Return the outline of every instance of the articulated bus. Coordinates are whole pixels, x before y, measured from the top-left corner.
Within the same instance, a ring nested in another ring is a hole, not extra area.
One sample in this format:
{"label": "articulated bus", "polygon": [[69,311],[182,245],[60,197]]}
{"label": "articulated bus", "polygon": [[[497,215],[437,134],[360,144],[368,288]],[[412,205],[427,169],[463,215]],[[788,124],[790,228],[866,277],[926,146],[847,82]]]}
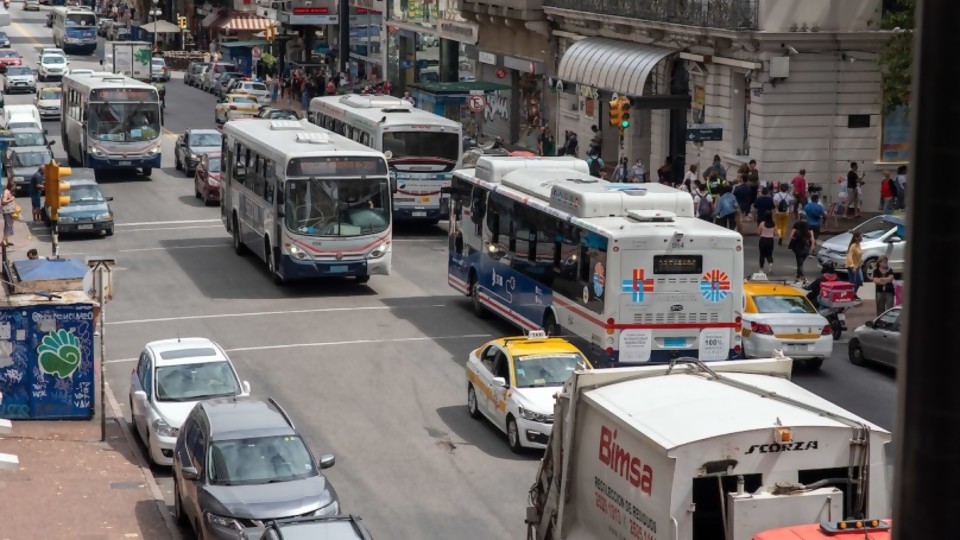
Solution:
{"label": "articulated bus", "polygon": [[392,96],[374,96],[349,95],[317,97],[310,102],[308,116],[311,122],[382,152],[387,156],[390,165],[394,192],[394,215],[397,220],[423,221],[434,223],[446,218],[448,205],[443,198],[441,191],[449,186],[453,171],[461,167],[462,149],[462,129],[459,122],[413,107],[407,102]]}
{"label": "articulated bus", "polygon": [[150,176],[153,168],[161,166],[161,106],[158,90],[152,85],[121,75],[80,74],[64,76],[62,82],[61,130],[64,144],[70,165],[93,168],[97,171],[108,169],[140,168],[145,176]]}
{"label": "articulated bus", "polygon": [[390,182],[387,160],[381,153],[304,121],[253,119],[239,119],[225,123],[222,155],[221,216],[238,255],[250,250],[264,261],[274,282],[314,278],[352,276],[360,283],[366,283],[371,275],[389,275],[391,269],[392,241]]}
{"label": "articulated bus", "polygon": [[97,36],[96,32],[97,20],[96,16],[92,11],[71,7],[56,7],[54,11],[52,28],[54,45],[68,53],[93,54],[97,46]]}
{"label": "articulated bus", "polygon": [[711,362],[737,358],[741,351],[740,325],[743,277],[743,239],[739,234],[695,217],[691,195],[660,184],[624,184],[607,182],[590,176],[585,162],[574,158],[481,157],[475,169],[458,170],[452,181],[448,284],[471,298],[476,315],[493,312],[525,330],[546,330],[549,334],[569,337],[601,366],[637,365],[688,356]]}

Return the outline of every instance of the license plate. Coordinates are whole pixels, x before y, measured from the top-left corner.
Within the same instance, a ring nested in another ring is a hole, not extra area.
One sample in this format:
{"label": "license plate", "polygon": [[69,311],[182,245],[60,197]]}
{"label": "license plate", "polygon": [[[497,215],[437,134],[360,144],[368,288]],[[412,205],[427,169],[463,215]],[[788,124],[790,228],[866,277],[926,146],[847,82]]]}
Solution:
{"label": "license plate", "polygon": [[787,347],[788,350],[799,351],[809,351],[812,345],[806,344],[788,344]]}
{"label": "license plate", "polygon": [[427,196],[424,196],[420,198],[420,202],[424,204],[426,204],[430,202],[431,201],[431,197]]}
{"label": "license plate", "polygon": [[91,230],[95,227],[91,224],[86,224],[82,225],[78,225],[78,230]]}
{"label": "license plate", "polygon": [[331,266],[330,268],[330,272],[333,273],[344,273],[348,271],[348,266]]}
{"label": "license plate", "polygon": [[118,161],[118,166],[128,166],[132,165],[132,162],[130,161],[120,161],[119,163]]}
{"label": "license plate", "polygon": [[684,338],[665,338],[664,341],[664,347],[671,348],[685,348],[687,344],[687,340]]}
{"label": "license plate", "polygon": [[426,217],[426,212],[420,211],[422,212],[415,211],[411,213],[413,217]]}

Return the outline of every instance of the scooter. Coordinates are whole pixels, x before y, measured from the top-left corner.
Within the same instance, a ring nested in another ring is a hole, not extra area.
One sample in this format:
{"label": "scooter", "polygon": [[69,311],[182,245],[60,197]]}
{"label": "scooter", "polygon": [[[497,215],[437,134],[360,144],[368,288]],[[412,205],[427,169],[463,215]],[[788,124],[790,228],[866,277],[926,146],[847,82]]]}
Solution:
{"label": "scooter", "polygon": [[831,326],[832,336],[835,341],[840,339],[843,332],[847,330],[845,312],[851,308],[859,306],[863,303],[858,300],[840,302],[833,304],[825,304],[819,296],[819,290],[810,290],[815,282],[803,285],[803,289],[808,291],[807,297],[810,301],[817,309],[820,315],[824,317]]}

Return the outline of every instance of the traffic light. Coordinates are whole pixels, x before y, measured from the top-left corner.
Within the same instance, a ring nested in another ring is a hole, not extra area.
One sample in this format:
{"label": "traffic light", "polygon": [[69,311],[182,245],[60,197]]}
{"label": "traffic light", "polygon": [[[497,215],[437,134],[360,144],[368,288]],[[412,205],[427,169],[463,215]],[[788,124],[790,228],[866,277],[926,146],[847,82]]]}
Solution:
{"label": "traffic light", "polygon": [[625,130],[630,127],[630,115],[629,110],[631,105],[629,98],[621,96],[617,100],[617,104],[618,114],[617,112],[618,121],[616,125],[619,127],[620,135],[622,136]]}
{"label": "traffic light", "polygon": [[619,97],[609,101],[609,110],[610,126],[620,126],[621,121],[620,112],[620,99]]}
{"label": "traffic light", "polygon": [[276,27],[271,25],[266,27],[264,31],[264,36],[266,41],[273,42],[276,36]]}
{"label": "traffic light", "polygon": [[70,191],[70,184],[60,179],[72,175],[72,169],[68,167],[61,167],[53,160],[44,166],[45,190],[45,201],[49,212],[48,216],[51,221],[58,221],[58,212],[60,208],[70,203],[70,196],[65,194]]}
{"label": "traffic light", "polygon": [[178,26],[181,30],[185,30],[187,27],[187,18],[184,16],[178,16],[177,21],[178,19]]}

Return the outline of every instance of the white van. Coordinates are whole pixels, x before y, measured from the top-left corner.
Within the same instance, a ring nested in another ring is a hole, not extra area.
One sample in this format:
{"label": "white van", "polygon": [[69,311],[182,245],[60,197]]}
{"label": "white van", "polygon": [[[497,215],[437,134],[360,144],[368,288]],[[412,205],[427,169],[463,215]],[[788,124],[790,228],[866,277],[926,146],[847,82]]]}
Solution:
{"label": "white van", "polygon": [[29,104],[21,105],[6,105],[3,111],[3,123],[2,128],[9,129],[9,124],[16,120],[17,123],[28,121],[31,119],[35,120],[36,125],[39,129],[41,125],[41,117],[38,109],[35,105]]}

